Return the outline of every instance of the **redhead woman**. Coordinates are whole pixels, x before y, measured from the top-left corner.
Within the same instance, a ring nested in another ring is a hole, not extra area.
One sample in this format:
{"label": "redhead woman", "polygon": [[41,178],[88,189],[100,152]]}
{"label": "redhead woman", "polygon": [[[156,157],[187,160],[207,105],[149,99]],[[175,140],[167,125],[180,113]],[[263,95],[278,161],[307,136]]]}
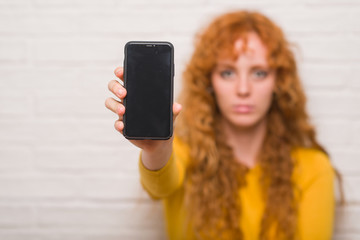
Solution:
{"label": "redhead woman", "polygon": [[[180,104],[174,103],[173,110],[176,121],[175,135],[169,140],[131,140],[141,151],[139,165],[142,185],[152,198],[163,200],[169,240],[198,239],[237,239],[254,240],[258,239],[289,240],[331,240],[333,231],[335,202],[334,193],[334,181],[336,176],[341,181],[341,176],[332,165],[326,152],[316,138],[316,132],[310,121],[305,107],[306,99],[298,74],[294,56],[281,29],[265,16],[257,12],[239,11],[221,15],[197,36],[194,52],[184,72],[183,79],[183,90],[179,99]],[[119,116],[119,120],[115,122],[115,128],[121,133],[123,129],[122,117],[126,110],[122,103],[112,98],[108,98],[105,105]],[[120,99],[126,98],[126,91],[117,80],[111,80],[108,88]],[[122,79],[124,71],[120,67],[115,70],[116,76]]]}

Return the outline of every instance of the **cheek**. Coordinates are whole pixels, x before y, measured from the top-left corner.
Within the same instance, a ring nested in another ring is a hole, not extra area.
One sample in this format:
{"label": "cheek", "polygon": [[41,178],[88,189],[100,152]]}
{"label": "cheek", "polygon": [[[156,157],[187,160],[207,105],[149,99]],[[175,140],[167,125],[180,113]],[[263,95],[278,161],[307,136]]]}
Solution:
{"label": "cheek", "polygon": [[262,106],[263,106],[265,112],[270,106],[272,101],[275,85],[275,79],[268,79],[271,80],[267,82],[259,88],[258,96]]}
{"label": "cheek", "polygon": [[225,83],[222,81],[215,78],[215,79],[212,80],[212,85],[213,89],[217,104],[220,105],[227,102],[229,98],[229,92],[231,88],[232,87],[228,85],[230,84]]}

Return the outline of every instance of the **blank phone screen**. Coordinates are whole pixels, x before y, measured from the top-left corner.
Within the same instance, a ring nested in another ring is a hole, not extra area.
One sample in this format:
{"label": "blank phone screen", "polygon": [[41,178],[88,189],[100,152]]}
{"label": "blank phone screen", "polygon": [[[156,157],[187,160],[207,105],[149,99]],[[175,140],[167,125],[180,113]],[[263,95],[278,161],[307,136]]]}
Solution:
{"label": "blank phone screen", "polygon": [[125,87],[127,91],[127,95],[125,99],[124,132],[125,137],[139,139],[168,139],[172,134],[172,113],[173,81],[173,49],[171,43],[143,43],[135,42],[133,43],[128,43],[125,49]]}

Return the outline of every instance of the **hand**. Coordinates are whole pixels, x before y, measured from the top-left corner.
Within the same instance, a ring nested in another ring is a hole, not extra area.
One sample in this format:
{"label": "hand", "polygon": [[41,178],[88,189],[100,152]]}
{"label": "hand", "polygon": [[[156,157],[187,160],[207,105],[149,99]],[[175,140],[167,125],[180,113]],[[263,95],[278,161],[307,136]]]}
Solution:
{"label": "hand", "polygon": [[[123,122],[123,116],[126,110],[122,102],[125,97],[127,93],[125,88],[121,85],[119,81],[115,80],[111,80],[108,84],[109,90],[117,96],[121,100],[119,101],[114,99],[110,97],[105,100],[105,106],[110,110],[118,115],[119,119],[115,122],[114,126],[116,130],[123,134],[124,123]],[[167,140],[129,140],[131,143],[140,148],[144,151],[145,155],[153,155],[153,156],[157,155],[162,156],[164,151],[168,154],[168,148],[170,148],[170,155],[171,151],[173,137]],[[181,110],[181,105],[175,102],[173,105],[173,123]],[[121,80],[123,80],[123,67],[117,67],[114,72],[116,76]]]}

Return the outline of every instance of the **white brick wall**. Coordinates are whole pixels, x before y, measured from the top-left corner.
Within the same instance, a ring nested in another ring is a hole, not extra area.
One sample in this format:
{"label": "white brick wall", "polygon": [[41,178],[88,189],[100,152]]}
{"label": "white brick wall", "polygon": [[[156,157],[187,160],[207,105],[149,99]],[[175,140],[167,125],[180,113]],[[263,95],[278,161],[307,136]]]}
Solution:
{"label": "white brick wall", "polygon": [[300,70],[309,99],[309,110],[318,129],[320,140],[329,150],[333,161],[343,174],[348,206],[337,210],[335,240],[360,240],[360,161],[360,26],[360,0],[245,0],[241,1],[229,0],[151,0],[0,0],[0,240],[64,240],[165,239],[160,203],[153,203],[141,189],[138,178],[138,150],[127,142],[112,126],[117,117],[104,107],[104,101],[110,94],[107,89],[107,82],[114,78],[113,70],[123,62],[123,45],[130,40],[169,40],[175,45],[176,79],[176,96],[181,86],[181,72],[193,48],[192,43],[195,32],[206,25],[213,17],[225,11],[244,8],[262,11],[283,27],[289,39],[294,42]]}

